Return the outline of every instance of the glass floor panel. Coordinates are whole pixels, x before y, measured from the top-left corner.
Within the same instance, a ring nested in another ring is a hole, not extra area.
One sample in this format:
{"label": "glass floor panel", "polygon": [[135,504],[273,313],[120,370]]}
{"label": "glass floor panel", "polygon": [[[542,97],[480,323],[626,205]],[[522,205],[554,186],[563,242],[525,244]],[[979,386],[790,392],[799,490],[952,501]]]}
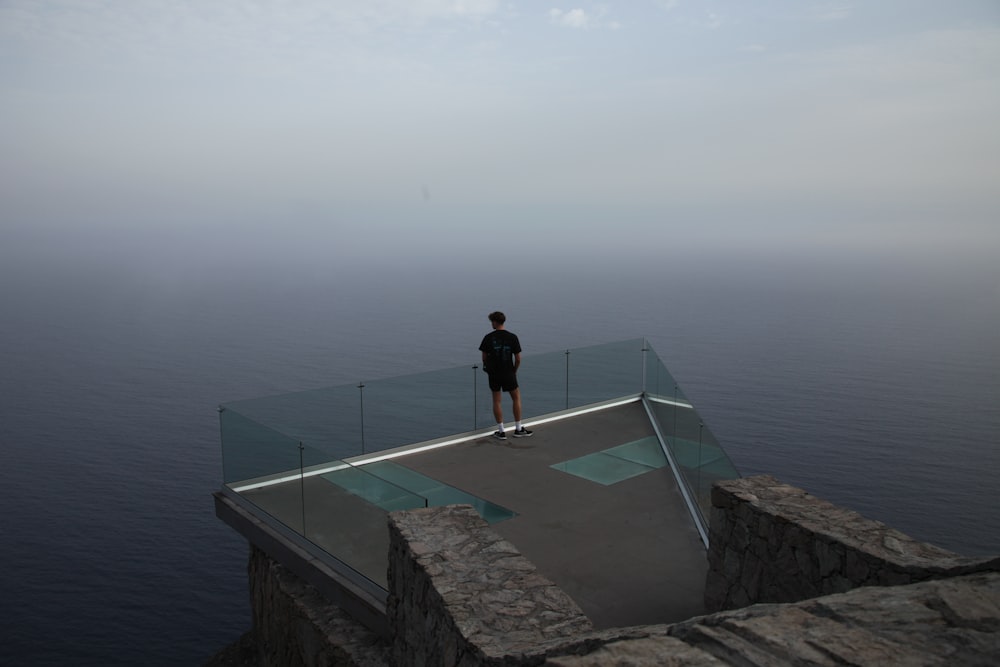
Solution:
{"label": "glass floor panel", "polygon": [[468,504],[473,506],[484,520],[491,524],[514,517],[517,513],[389,461],[379,461],[356,468],[349,468],[321,475],[327,480],[387,511],[429,506],[441,506],[455,504]]}
{"label": "glass floor panel", "polygon": [[720,448],[706,444],[701,445],[697,442],[680,438],[667,437],[667,441],[679,466],[690,469],[694,469],[710,467],[714,463],[721,460],[725,463],[725,456]]}
{"label": "glass floor panel", "polygon": [[655,437],[651,436],[646,438],[581,457],[552,465],[552,468],[607,486],[657,469],[666,465],[666,460]]}
{"label": "glass floor panel", "polygon": [[660,468],[667,464],[666,458],[657,438],[653,435],[645,438],[605,450],[604,453],[653,468]]}
{"label": "glass floor panel", "polygon": [[389,483],[365,472],[358,468],[349,466],[339,470],[321,475],[322,478],[333,483],[354,495],[358,496],[377,506],[389,511],[404,509],[412,509],[427,506],[427,501],[423,496],[409,491],[395,484]]}

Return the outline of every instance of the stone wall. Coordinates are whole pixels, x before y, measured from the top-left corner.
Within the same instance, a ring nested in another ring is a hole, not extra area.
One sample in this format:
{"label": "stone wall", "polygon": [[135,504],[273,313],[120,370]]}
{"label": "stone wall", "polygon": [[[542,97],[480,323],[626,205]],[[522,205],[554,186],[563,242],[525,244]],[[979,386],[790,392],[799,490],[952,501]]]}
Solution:
{"label": "stone wall", "polygon": [[793,602],[846,591],[862,586],[893,586],[981,571],[1000,570],[1000,558],[989,560],[970,559],[913,539],[888,526],[822,500],[766,475],[719,482],[713,489],[710,528],[709,568],[705,593],[706,610],[737,609],[757,602]]}
{"label": "stone wall", "polygon": [[[766,476],[720,483],[712,499],[713,567],[708,582],[727,595],[727,604],[763,596],[812,597],[796,603],[759,604],[694,618],[683,623],[595,631],[578,606],[467,506],[441,507],[390,514],[389,617],[391,645],[359,624],[310,586],[256,547],[252,547],[249,568],[257,660],[239,664],[375,667],[387,665],[595,667],[599,665],[840,665],[844,664],[995,665],[1000,654],[1000,572],[999,561],[972,560],[914,541],[888,527],[822,501]],[[860,586],[878,584],[835,595],[823,595],[824,588]]]}
{"label": "stone wall", "polygon": [[393,664],[448,666],[540,664],[549,649],[594,628],[575,602],[545,577],[512,545],[494,532],[471,506],[461,505],[391,513],[390,520],[389,594],[387,612],[392,642]]}
{"label": "stone wall", "polygon": [[598,646],[589,646],[583,655],[552,656],[545,664],[554,667],[654,666],[715,667],[726,665],[743,666],[931,665],[973,667],[996,667],[1000,653],[1000,573],[983,573],[890,588],[868,587],[793,604],[765,604],[704,616],[673,625],[632,628],[617,638],[604,637]]}
{"label": "stone wall", "polygon": [[253,621],[252,635],[257,655],[254,664],[268,666],[339,667],[383,667],[388,664],[388,647],[381,638],[356,621],[340,608],[327,600],[314,588],[252,544],[248,567]]}
{"label": "stone wall", "polygon": [[[513,620],[501,612],[509,605],[517,608],[518,596],[502,602],[499,591],[480,603],[456,590],[437,593],[400,582],[406,594],[440,597],[425,607],[400,599],[408,643],[397,645],[393,656],[374,634],[366,631],[294,575],[255,548],[251,558],[259,659],[237,664],[266,666],[309,665],[371,667],[422,665],[486,665],[572,667],[602,667],[607,665],[696,667],[734,665],[872,665],[895,664],[995,667],[1000,652],[1000,573],[982,573],[889,588],[868,587],[793,604],[765,604],[699,617],[677,624],[590,631],[579,620],[569,625],[580,632],[546,632],[526,614]],[[448,577],[450,559],[439,560],[442,570],[425,576],[425,584],[445,585],[465,580],[465,576]],[[505,647],[508,630],[520,635],[520,643]],[[436,561],[431,551],[419,549],[424,563]],[[571,607],[561,612],[577,618]],[[466,646],[463,655],[456,652],[459,644]],[[532,608],[545,614],[545,605]],[[444,627],[455,633],[449,640]],[[470,612],[483,617],[464,618]],[[455,534],[453,544],[464,540]]]}

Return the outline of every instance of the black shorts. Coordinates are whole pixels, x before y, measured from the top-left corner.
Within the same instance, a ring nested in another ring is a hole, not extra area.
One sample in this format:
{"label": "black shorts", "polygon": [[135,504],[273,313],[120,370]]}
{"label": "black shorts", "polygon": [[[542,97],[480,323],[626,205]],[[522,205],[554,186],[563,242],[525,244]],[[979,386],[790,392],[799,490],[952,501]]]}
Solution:
{"label": "black shorts", "polygon": [[492,373],[488,374],[489,387],[491,391],[496,392],[500,391],[509,392],[518,388],[516,373],[511,372],[507,373]]}

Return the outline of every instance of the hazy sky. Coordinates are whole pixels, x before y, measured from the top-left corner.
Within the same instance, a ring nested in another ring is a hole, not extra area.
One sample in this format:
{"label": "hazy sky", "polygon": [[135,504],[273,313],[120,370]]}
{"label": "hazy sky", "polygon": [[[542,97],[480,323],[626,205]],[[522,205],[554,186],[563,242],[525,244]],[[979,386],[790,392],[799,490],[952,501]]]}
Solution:
{"label": "hazy sky", "polygon": [[118,233],[133,239],[182,239],[184,245],[217,245],[352,257],[383,253],[481,253],[499,242],[529,253],[586,250],[624,254],[686,247],[896,247],[1000,249],[1000,1],[882,0],[867,2],[641,0],[597,3],[472,0],[261,1],[241,0],[1,0],[0,13],[0,228],[12,239],[26,229],[76,229],[74,239]]}

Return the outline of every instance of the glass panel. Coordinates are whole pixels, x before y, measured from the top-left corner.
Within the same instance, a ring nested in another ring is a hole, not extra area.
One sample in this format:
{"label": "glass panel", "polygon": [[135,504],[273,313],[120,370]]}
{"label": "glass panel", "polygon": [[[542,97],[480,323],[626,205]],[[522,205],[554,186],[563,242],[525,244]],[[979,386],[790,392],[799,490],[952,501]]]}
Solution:
{"label": "glass panel", "polygon": [[649,472],[652,468],[607,454],[603,452],[598,452],[586,456],[551,465],[552,468],[607,486]]}
{"label": "glass panel", "polygon": [[337,459],[345,459],[362,453],[361,395],[358,387],[348,385],[263,397],[227,403],[223,406],[226,411],[237,412],[254,421],[263,424],[309,446],[321,448]]}
{"label": "glass panel", "polygon": [[363,469],[345,463],[333,470],[321,475],[322,478],[382,509],[387,512],[428,506],[428,500],[411,489],[408,490],[380,477],[374,475]]}
{"label": "glass panel", "polygon": [[269,476],[279,473],[298,472],[300,464],[298,441],[224,406],[220,410],[220,422],[223,462],[223,480],[225,484],[235,485],[241,482]]}
{"label": "glass panel", "polygon": [[[222,412],[224,440],[231,440],[243,456],[235,457],[240,464],[237,468],[240,472],[230,486],[260,510],[298,534],[303,534],[305,522],[305,509],[303,491],[303,473],[304,447],[298,442],[260,426],[255,431],[248,431],[245,425],[255,423],[229,409]],[[246,470],[255,473],[250,477],[244,476]],[[265,441],[260,434],[271,434]]]}
{"label": "glass panel", "polygon": [[711,488],[715,481],[738,478],[739,474],[735,467],[707,426],[703,426],[701,433],[701,443],[697,465],[696,490],[699,504],[706,519],[710,516],[711,505]]}
{"label": "glass panel", "polygon": [[366,452],[380,451],[474,430],[476,418],[474,399],[474,376],[472,367],[461,367],[368,382],[364,385],[364,439]]}
{"label": "glass panel", "polygon": [[[567,394],[566,351],[558,351],[537,355],[525,355],[518,373],[518,382],[523,388],[521,393],[525,419],[563,410],[567,408]],[[486,406],[490,407],[490,394],[486,375],[483,373],[483,385],[486,389]],[[510,420],[509,402],[505,407],[505,417]],[[488,412],[490,425],[493,423],[492,412]]]}
{"label": "glass panel", "polygon": [[657,468],[665,466],[667,462],[656,436],[651,436],[606,450],[608,454],[653,468]]}
{"label": "glass panel", "polygon": [[386,578],[389,543],[386,515],[389,511],[427,507],[427,499],[371,474],[363,469],[341,461],[332,461],[307,473],[303,485],[305,536],[314,544],[334,556],[360,574],[382,588],[387,586]]}
{"label": "glass panel", "polygon": [[682,477],[700,512],[706,527],[711,507],[711,485],[717,480],[738,478],[739,474],[715,438],[704,424],[701,418],[650,348],[646,362],[648,404],[650,408]]}
{"label": "glass panel", "polygon": [[[522,387],[523,412],[526,420],[546,414],[639,393],[641,389],[642,365],[642,339],[535,355],[529,355],[524,358],[518,374],[519,383]],[[505,417],[510,418],[509,407],[505,405]],[[488,408],[489,393],[488,386],[485,391]],[[492,424],[492,412],[486,412],[487,416]]]}
{"label": "glass panel", "polygon": [[607,486],[663,467],[667,462],[656,437],[653,436],[559,463],[553,464],[552,468]]}
{"label": "glass panel", "polygon": [[576,407],[614,399],[630,395],[637,395],[642,391],[643,345],[642,338],[626,341],[572,350],[570,356],[569,382],[570,406]]}
{"label": "glass panel", "polygon": [[516,516],[514,512],[417,472],[391,461],[380,461],[362,466],[366,471],[379,478],[426,497],[428,506],[441,506],[455,504],[468,504],[473,506],[486,521],[493,523]]}
{"label": "glass panel", "polygon": [[678,384],[662,363],[651,346],[647,345],[647,352],[645,364],[645,373],[646,393],[650,398],[678,402],[689,403]]}

